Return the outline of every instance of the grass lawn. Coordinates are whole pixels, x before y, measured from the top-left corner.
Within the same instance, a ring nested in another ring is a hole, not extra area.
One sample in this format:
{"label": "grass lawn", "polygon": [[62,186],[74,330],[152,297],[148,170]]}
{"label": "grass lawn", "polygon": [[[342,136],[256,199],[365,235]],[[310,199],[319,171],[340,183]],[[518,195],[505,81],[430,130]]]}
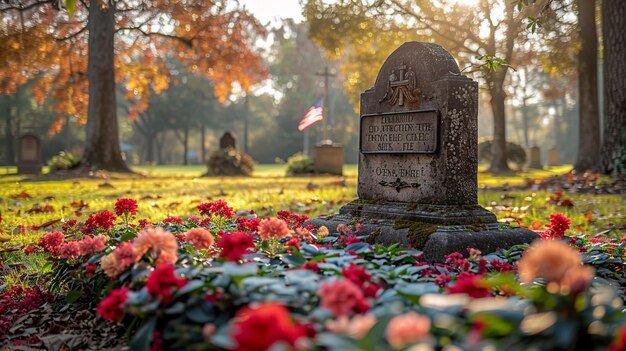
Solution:
{"label": "grass lawn", "polygon": [[[196,212],[196,206],[203,202],[223,199],[236,209],[254,210],[261,216],[274,216],[278,210],[288,210],[313,217],[322,214],[336,213],[342,205],[356,198],[357,165],[345,165],[345,177],[327,176],[284,177],[285,165],[259,165],[251,177],[201,177],[205,167],[201,165],[185,166],[141,166],[133,168],[147,176],[125,175],[114,174],[110,179],[82,179],[56,180],[44,177],[32,179],[13,174],[0,175],[0,213],[2,217],[0,224],[1,235],[12,240],[2,244],[5,248],[35,243],[43,231],[19,230],[18,226],[37,226],[50,221],[73,219],[84,221],[90,213],[106,209],[112,210],[115,200],[122,197],[135,198],[139,203],[139,218],[147,218],[156,222],[168,216],[187,216]],[[495,212],[500,220],[520,219],[522,225],[528,226],[547,223],[551,213],[562,212],[572,220],[571,234],[583,233],[610,236],[620,236],[624,234],[614,226],[624,227],[626,202],[623,198],[615,195],[564,194],[573,203],[572,207],[559,206],[549,201],[551,193],[543,191],[512,191],[504,193],[485,190],[484,187],[525,184],[526,180],[566,173],[571,167],[563,166],[542,170],[536,170],[504,176],[493,176],[483,172],[479,172],[479,204]],[[34,257],[27,257],[19,252],[3,254],[6,262],[26,262],[28,267],[34,272],[41,268],[42,263]],[[9,173],[15,173],[12,169],[4,170]],[[60,226],[60,222],[50,227]]]}

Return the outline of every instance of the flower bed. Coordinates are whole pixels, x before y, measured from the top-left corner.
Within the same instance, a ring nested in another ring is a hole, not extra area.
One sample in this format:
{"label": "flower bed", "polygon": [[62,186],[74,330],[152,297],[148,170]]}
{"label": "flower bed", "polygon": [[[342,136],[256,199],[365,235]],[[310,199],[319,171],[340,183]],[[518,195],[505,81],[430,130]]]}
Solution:
{"label": "flower bed", "polygon": [[533,348],[561,350],[626,349],[626,333],[624,307],[624,260],[626,243],[603,238],[567,237],[569,221],[563,215],[553,215],[542,240],[527,246],[519,246],[485,255],[473,249],[449,255],[444,263],[430,264],[422,260],[422,251],[395,245],[387,247],[370,245],[354,234],[356,227],[340,226],[337,233],[328,233],[328,229],[303,226],[308,217],[282,211],[277,218],[257,218],[254,213],[236,212],[222,201],[198,205],[198,214],[186,218],[168,217],[158,224],[135,219],[137,204],[131,199],[119,199],[114,212],[104,211],[90,216],[85,223],[67,222],[60,231],[46,233],[36,246],[26,247],[27,252],[43,251],[50,255],[48,285],[53,292],[65,292],[68,303],[96,297],[97,312],[102,318],[126,325],[132,350],[165,349],[255,350],[280,349],[315,350],[408,350],[417,345],[425,350],[449,347],[524,350]]}

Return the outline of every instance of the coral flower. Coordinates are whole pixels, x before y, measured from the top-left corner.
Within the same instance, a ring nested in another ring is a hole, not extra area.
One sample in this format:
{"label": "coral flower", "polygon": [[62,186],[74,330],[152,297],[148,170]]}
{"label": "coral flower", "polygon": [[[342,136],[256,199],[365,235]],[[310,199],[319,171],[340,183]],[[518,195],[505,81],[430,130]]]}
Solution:
{"label": "coral flower", "polygon": [[259,223],[258,229],[258,233],[260,237],[264,240],[275,239],[282,239],[290,234],[289,228],[287,224],[284,220],[276,218],[266,218]]}
{"label": "coral flower", "polygon": [[118,261],[116,257],[115,253],[111,253],[106,255],[101,258],[100,263],[101,267],[107,276],[111,278],[115,278],[125,270],[125,268]]}
{"label": "coral flower", "polygon": [[172,293],[172,288],[180,289],[187,284],[187,279],[179,278],[175,275],[175,267],[169,264],[161,264],[149,275],[146,284],[147,292],[153,295],[161,297],[163,302],[166,304],[170,302]]}
{"label": "coral flower", "polygon": [[80,246],[78,242],[76,241],[71,241],[63,243],[57,248],[57,253],[61,258],[66,259],[73,259],[77,258],[82,255],[81,254]]}
{"label": "coral flower", "polygon": [[241,309],[236,313],[232,329],[232,337],[237,345],[236,351],[264,351],[269,350],[272,346],[278,342],[283,342],[295,349],[298,339],[305,336],[304,329],[292,321],[290,314],[287,308],[277,303],[263,303],[253,306],[247,306]]}
{"label": "coral flower", "polygon": [[127,198],[121,198],[116,201],[115,206],[115,212],[118,216],[127,215],[131,215],[133,216],[137,214],[137,207],[138,209],[137,201],[133,199]]}
{"label": "coral flower", "polygon": [[160,227],[146,229],[140,232],[134,240],[133,244],[135,249],[135,254],[140,257],[149,252],[150,256],[159,263],[175,263],[177,259],[178,245],[175,237],[171,232],[167,231]]}
{"label": "coral flower", "polygon": [[192,243],[196,249],[200,250],[201,249],[207,249],[212,246],[214,242],[214,238],[210,231],[206,229],[202,228],[193,228],[184,233],[185,240]]}
{"label": "coral flower", "polygon": [[78,243],[81,251],[81,255],[85,256],[100,252],[105,249],[110,238],[106,235],[99,235],[94,237],[87,235],[82,238]]}
{"label": "coral flower", "polygon": [[129,267],[137,261],[139,260],[135,252],[133,245],[129,242],[123,242],[120,246],[116,248],[113,252],[118,263],[121,266],[120,269],[124,270]]}
{"label": "coral flower", "polygon": [[233,233],[223,234],[217,242],[216,246],[221,249],[220,253],[220,257],[225,258],[230,261],[238,261],[245,254],[249,252],[251,248],[255,247],[252,235],[242,232],[231,232]]}
{"label": "coral flower", "polygon": [[124,317],[123,307],[128,297],[128,293],[130,289],[126,287],[116,289],[112,290],[99,304],[97,308],[97,314],[103,318],[107,320],[115,321],[119,321]]}
{"label": "coral flower", "polygon": [[321,301],[321,306],[332,313],[335,316],[349,315],[352,311],[360,313],[366,312],[369,308],[368,303],[362,291],[359,287],[349,280],[336,280],[329,283],[322,283],[322,284],[318,291]]}
{"label": "coral flower", "polygon": [[356,315],[351,318],[342,315],[335,320],[328,320],[325,325],[328,330],[334,333],[345,334],[357,339],[363,338],[374,325],[376,322],[376,318],[373,314],[369,313],[364,315]]}
{"label": "coral flower", "polygon": [[567,270],[581,266],[581,259],[579,253],[563,242],[549,240],[551,241],[535,241],[524,253],[518,264],[519,275],[522,282],[529,283],[540,276],[549,281],[561,281]]}
{"label": "coral flower", "polygon": [[395,348],[401,348],[411,343],[427,337],[429,332],[431,323],[429,318],[425,316],[422,316],[414,312],[411,312],[395,317],[389,322],[385,331],[385,336],[389,343]]}

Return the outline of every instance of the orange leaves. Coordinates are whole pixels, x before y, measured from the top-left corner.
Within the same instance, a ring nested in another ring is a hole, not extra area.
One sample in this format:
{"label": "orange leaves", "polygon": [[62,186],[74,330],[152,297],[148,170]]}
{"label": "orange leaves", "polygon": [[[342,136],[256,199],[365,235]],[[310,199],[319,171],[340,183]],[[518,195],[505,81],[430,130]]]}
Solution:
{"label": "orange leaves", "polygon": [[58,133],[62,130],[63,126],[63,116],[59,115],[52,124],[49,129],[48,132],[49,135],[53,135]]}

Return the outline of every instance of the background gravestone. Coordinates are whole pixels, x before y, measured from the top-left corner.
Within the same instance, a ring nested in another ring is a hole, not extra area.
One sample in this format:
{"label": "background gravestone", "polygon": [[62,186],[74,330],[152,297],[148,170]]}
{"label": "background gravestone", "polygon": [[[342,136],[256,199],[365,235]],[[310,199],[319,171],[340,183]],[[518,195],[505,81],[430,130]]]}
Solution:
{"label": "background gravestone", "polygon": [[462,75],[453,57],[441,46],[430,43],[410,42],[404,44],[389,56],[380,70],[374,87],[361,93],[360,116],[360,143],[358,183],[358,199],[344,206],[336,217],[321,217],[310,222],[315,225],[327,225],[331,230],[341,223],[364,223],[362,234],[367,234],[368,242],[390,244],[398,242],[423,249],[426,260],[442,261],[447,254],[457,251],[465,254],[467,247],[477,248],[485,253],[517,244],[530,242],[538,237],[533,231],[517,228],[503,227],[492,213],[479,206],[477,200],[477,122],[478,86],[476,82]]}
{"label": "background gravestone", "polygon": [[541,151],[539,147],[538,146],[534,146],[530,148],[530,155],[529,168],[541,169],[542,168],[541,159]]}
{"label": "background gravestone", "polygon": [[18,141],[18,174],[40,174],[42,169],[41,150],[41,140],[35,134],[27,133],[21,136]]}
{"label": "background gravestone", "polygon": [[226,131],[222,136],[219,141],[219,145],[220,149],[222,149],[231,148],[236,149],[236,141],[235,139],[230,132]]}
{"label": "background gravestone", "polygon": [[329,143],[330,144],[320,144],[315,146],[313,151],[314,171],[317,173],[339,175],[343,175],[344,156],[343,147],[342,145]]}
{"label": "background gravestone", "polygon": [[560,160],[559,149],[555,147],[548,149],[548,159],[547,164],[550,166],[556,166],[561,164]]}

